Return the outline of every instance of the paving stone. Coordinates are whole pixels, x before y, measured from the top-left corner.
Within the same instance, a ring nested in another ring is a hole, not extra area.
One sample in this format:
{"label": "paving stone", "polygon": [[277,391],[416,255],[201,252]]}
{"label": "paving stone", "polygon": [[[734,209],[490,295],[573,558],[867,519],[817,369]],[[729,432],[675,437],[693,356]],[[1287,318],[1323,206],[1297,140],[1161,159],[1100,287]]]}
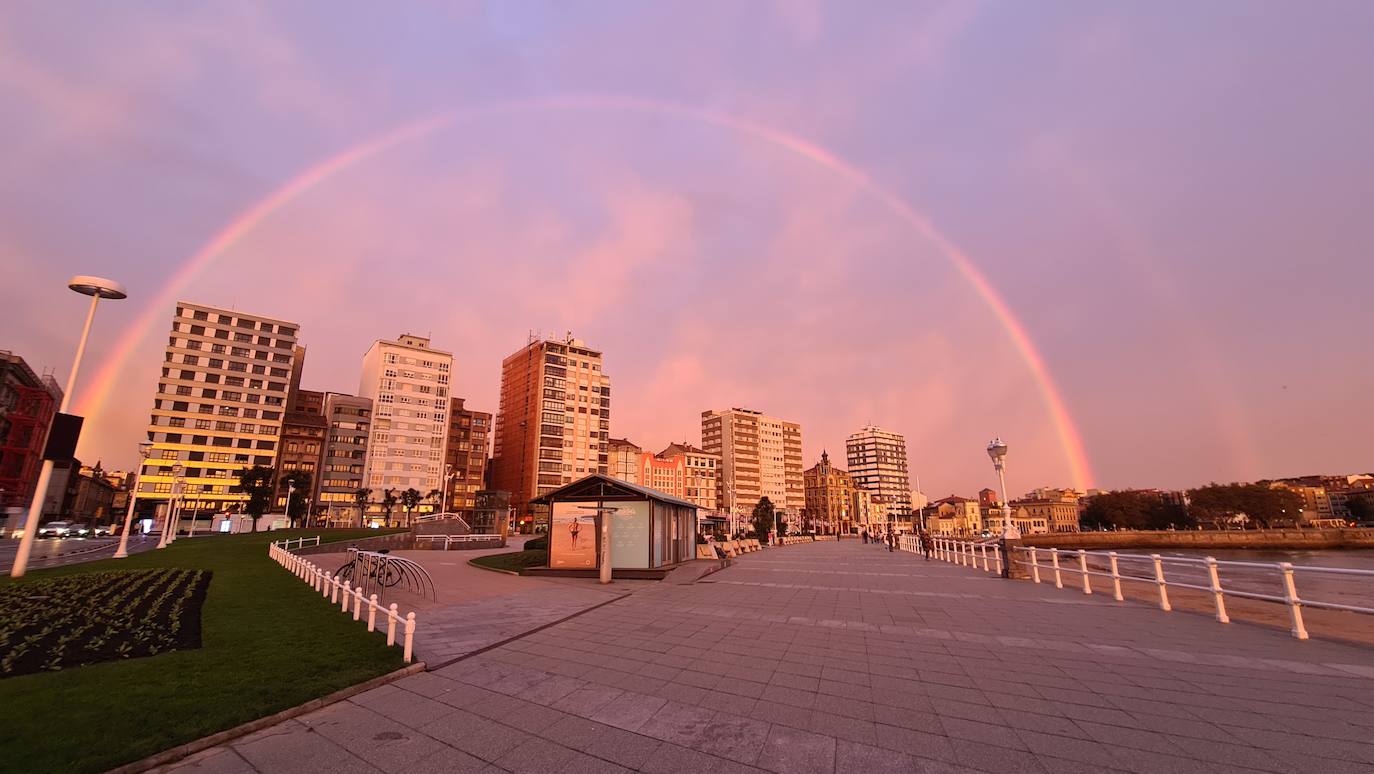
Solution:
{"label": "paving stone", "polygon": [[770,731],[770,724],[760,720],[718,712],[706,728],[701,741],[694,745],[698,749],[713,755],[753,766],[757,760]]}
{"label": "paving stone", "polygon": [[656,739],[617,728],[608,728],[594,739],[584,750],[588,755],[607,760],[632,769],[638,769],[662,743]]}
{"label": "paving stone", "polygon": [[381,771],[305,725],[292,721],[268,729],[266,733],[260,732],[231,745],[234,751],[258,771],[328,771],[367,774]]}
{"label": "paving stone", "polygon": [[600,708],[590,716],[591,720],[628,731],[636,731],[667,704],[667,700],[659,697],[633,693],[623,693]]}
{"label": "paving stone", "polygon": [[774,725],[771,729],[759,756],[757,765],[761,768],[782,774],[831,774],[835,769],[836,742],[834,738],[787,727]]}
{"label": "paving stone", "polygon": [[195,754],[175,764],[157,769],[155,771],[180,774],[255,774],[256,770],[231,747],[219,746]]}
{"label": "paving stone", "polygon": [[521,743],[495,761],[496,765],[512,774],[542,774],[559,771],[578,753],[566,747],[538,738],[531,738]]}

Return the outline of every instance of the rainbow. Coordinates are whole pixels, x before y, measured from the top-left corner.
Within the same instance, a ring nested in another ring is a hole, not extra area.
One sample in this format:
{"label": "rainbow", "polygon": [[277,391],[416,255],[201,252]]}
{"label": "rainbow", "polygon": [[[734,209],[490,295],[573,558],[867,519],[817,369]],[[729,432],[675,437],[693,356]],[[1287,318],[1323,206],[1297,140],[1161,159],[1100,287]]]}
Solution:
{"label": "rainbow", "polygon": [[449,112],[400,127],[313,165],[242,212],[185,261],[129,327],[103,361],[77,412],[89,417],[100,412],[107,403],[122,368],[143,338],[149,337],[189,283],[235,243],[273,213],[341,171],[388,150],[462,122],[487,117],[531,111],[564,110],[615,110],[651,113],[727,129],[787,151],[818,164],[869,193],[941,251],[965,277],[992,312],[1032,374],[1048,410],[1077,488],[1091,487],[1093,478],[1081,437],[1044,360],[1022,324],[999,293],[966,254],[903,199],[864,172],[824,148],[788,132],[729,115],[663,101],[614,96],[582,95],[510,102],[468,110]]}

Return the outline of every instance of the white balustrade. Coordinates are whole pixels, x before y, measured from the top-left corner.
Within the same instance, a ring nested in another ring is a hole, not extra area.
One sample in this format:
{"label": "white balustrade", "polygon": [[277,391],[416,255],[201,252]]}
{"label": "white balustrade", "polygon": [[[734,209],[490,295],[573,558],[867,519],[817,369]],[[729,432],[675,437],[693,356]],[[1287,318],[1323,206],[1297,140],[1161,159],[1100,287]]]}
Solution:
{"label": "white balustrade", "polygon": [[416,629],[416,617],[413,611],[402,617],[395,602],[386,608],[381,606],[375,593],[364,599],[361,584],[355,587],[350,579],[340,580],[337,576],[321,569],[301,556],[291,553],[291,549],[320,545],[319,537],[277,541],[269,545],[269,557],[337,606],[342,613],[349,614],[351,604],[353,621],[361,620],[363,604],[367,604],[367,631],[376,632],[378,610],[387,618],[387,646],[396,646],[398,625],[402,635],[403,660],[409,664],[413,659],[414,636]]}

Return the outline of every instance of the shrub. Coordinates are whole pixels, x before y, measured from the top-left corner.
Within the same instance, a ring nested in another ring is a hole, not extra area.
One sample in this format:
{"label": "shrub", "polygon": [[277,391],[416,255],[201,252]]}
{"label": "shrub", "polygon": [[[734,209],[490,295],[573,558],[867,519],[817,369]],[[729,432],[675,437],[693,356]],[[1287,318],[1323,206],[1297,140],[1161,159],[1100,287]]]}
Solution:
{"label": "shrub", "polygon": [[527,540],[524,545],[524,550],[548,550],[548,536],[546,534],[536,538]]}

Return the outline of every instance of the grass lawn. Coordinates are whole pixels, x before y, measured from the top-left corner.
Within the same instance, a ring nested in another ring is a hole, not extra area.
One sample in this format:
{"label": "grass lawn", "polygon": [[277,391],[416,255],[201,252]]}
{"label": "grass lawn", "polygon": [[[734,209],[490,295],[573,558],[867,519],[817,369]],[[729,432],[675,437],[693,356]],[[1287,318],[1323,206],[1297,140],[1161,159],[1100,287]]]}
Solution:
{"label": "grass lawn", "polygon": [[543,566],[547,564],[547,551],[535,549],[523,551],[488,555],[471,559],[470,563],[497,569],[518,572],[525,568],[535,566]]}
{"label": "grass lawn", "polygon": [[386,648],[384,632],[371,634],[267,556],[267,543],[289,537],[321,535],[325,542],[376,536],[379,530],[295,530],[264,533],[180,539],[167,548],[136,554],[128,558],[33,571],[21,579],[0,578],[0,586],[34,583],[53,578],[113,570],[153,568],[205,569],[213,573],[202,611],[202,648],[0,679],[0,770],[40,772],[99,772],[290,707],[403,666],[400,648]]}

